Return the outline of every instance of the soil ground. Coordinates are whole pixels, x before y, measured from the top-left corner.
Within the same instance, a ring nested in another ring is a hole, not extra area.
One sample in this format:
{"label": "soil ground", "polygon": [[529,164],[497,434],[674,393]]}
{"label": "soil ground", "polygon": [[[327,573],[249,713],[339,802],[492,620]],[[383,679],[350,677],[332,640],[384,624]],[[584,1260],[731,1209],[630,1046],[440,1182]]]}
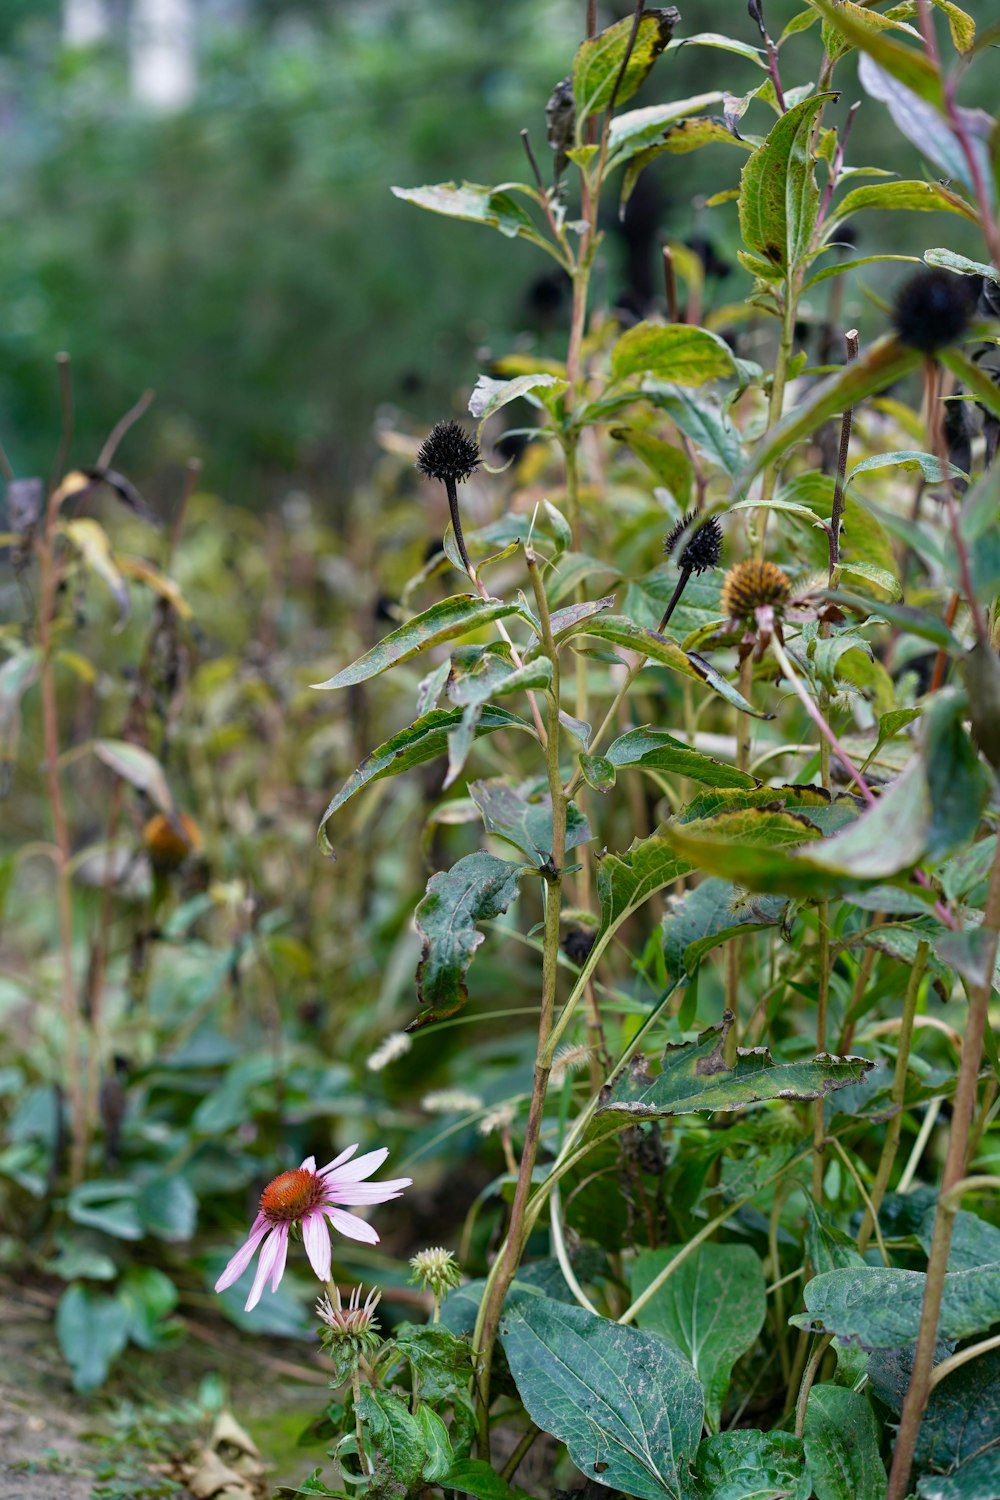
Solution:
{"label": "soil ground", "polygon": [[[308,1345],[270,1340],[264,1353],[259,1342],[218,1321],[203,1327],[189,1323],[181,1359],[171,1352],[151,1354],[130,1350],[106,1390],[89,1399],[75,1394],[53,1337],[54,1298],[45,1289],[26,1288],[0,1277],[0,1500],[90,1500],[96,1491],[112,1500],[140,1500],[166,1492],[163,1468],[147,1468],[140,1423],[135,1437],[121,1427],[125,1403],[162,1413],[175,1408],[182,1420],[170,1427],[176,1460],[205,1445],[212,1421],[191,1408],[205,1375],[220,1376],[227,1390],[226,1406],[255,1442],[267,1466],[264,1494],[278,1484],[295,1485],[325,1460],[323,1447],[297,1447],[297,1437],[324,1406],[327,1382]],[[176,1500],[190,1500],[190,1490],[169,1488]]]}

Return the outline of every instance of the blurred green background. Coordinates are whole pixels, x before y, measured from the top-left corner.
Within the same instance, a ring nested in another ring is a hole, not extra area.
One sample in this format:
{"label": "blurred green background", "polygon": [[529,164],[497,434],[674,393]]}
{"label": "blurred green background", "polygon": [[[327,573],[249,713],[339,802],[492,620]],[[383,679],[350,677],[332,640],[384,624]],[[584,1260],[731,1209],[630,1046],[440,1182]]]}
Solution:
{"label": "blurred green background", "polygon": [[[63,348],[74,358],[77,409],[75,459],[92,460],[110,426],[147,386],[157,389],[157,404],[122,453],[122,463],[153,493],[192,452],[205,460],[207,484],[229,499],[261,509],[306,486],[334,520],[372,456],[374,423],[401,414],[417,426],[460,407],[489,355],[517,347],[556,354],[565,348],[565,298],[540,254],[523,244],[420,213],[392,198],[388,188],[460,177],[492,183],[527,173],[518,133],[526,125],[548,173],[543,106],[553,84],[566,73],[585,20],[584,0],[189,0],[198,78],[191,104],[168,112],[137,101],[129,76],[131,10],[153,0],[75,0],[104,10],[107,34],[84,47],[65,44],[69,0],[8,0],[0,9],[0,124],[5,146],[0,191],[0,434],[19,474],[49,471],[58,421],[53,356]],[[652,170],[624,234],[611,218],[596,299],[613,303],[626,287],[648,293],[659,240],[707,233],[729,275],[709,279],[708,304],[745,297],[749,281],[734,263],[735,213],[732,205],[700,215],[691,200],[736,183],[742,156],[722,145],[692,155],[665,158]],[[640,103],[720,88],[741,95],[762,78],[745,58],[699,48],[684,50],[658,69]],[[686,0],[682,33],[721,29],[751,44],[759,40],[743,0]],[[878,133],[857,124],[851,157],[919,175],[920,163],[874,111]],[[816,66],[816,30],[792,38],[782,55],[786,87],[802,82]],[[863,249],[893,248],[912,227],[881,213],[865,219]],[[765,13],[774,36],[803,8],[798,0],[768,0]],[[928,231],[926,242],[964,248],[955,219]],[[624,1],[600,7],[602,24],[631,10]],[[846,91],[858,90],[852,58],[837,78]],[[767,110],[755,103],[747,128],[767,130]],[[1000,0],[981,0],[981,22],[1000,12]]]}

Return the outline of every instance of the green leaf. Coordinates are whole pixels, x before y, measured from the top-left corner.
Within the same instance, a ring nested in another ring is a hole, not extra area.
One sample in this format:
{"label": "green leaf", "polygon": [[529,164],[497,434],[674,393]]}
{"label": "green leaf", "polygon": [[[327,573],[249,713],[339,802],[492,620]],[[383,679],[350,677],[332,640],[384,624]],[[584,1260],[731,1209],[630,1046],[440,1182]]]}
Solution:
{"label": "green leaf", "polygon": [[72,1190],[67,1201],[67,1214],[74,1223],[99,1230],[115,1238],[134,1241],[142,1238],[144,1231],[137,1207],[137,1188],[133,1183],[110,1180],[92,1180],[80,1184]]}
{"label": "green leaf", "polygon": [[986,1452],[972,1458],[947,1475],[924,1476],[917,1482],[917,1494],[921,1500],[993,1500],[996,1490],[996,1473],[998,1457],[995,1447]]}
{"label": "green leaf", "polygon": [[776,1064],[766,1048],[738,1049],[734,1067],[727,1066],[724,1057],[725,1038],[732,1018],[704,1031],[695,1042],[667,1046],[659,1073],[651,1075],[645,1059],[639,1056],[627,1071],[619,1073],[601,1092],[599,1112],[617,1111],[642,1119],[689,1113],[743,1110],[754,1104],[781,1098],[803,1100],[824,1097],[827,1093],[860,1082],[873,1064],[859,1057],[832,1057],[825,1054],[810,1061]]}
{"label": "green leaf", "polygon": [[162,767],[157,759],[151,753],[134,743],[118,740],[105,739],[94,741],[92,747],[97,757],[120,777],[139,789],[168,817],[174,814],[174,801]]}
{"label": "green leaf", "polygon": [[433,1010],[420,1015],[410,1029],[453,1015],[464,1006],[469,996],[465,976],[477,948],[484,940],[475,923],[501,915],[516,896],[524,867],[510,863],[480,850],[458,860],[450,870],[433,874],[415,913],[415,923],[421,938],[421,956],[417,972],[418,999]]}
{"label": "green leaf", "polygon": [[860,401],[900,379],[920,365],[921,355],[889,335],[877,340],[857,359],[846,364],[840,371],[824,380],[811,390],[805,400],[795,406],[762,439],[755,449],[750,462],[734,484],[734,492],[742,498],[754,478],[763,468],[781,458],[797,443],[808,437],[829,418],[857,405]]}
{"label": "green leaf", "polygon": [[992,1449],[994,1483],[1000,1467],[1000,1351],[993,1349],[960,1366],[933,1388],[920,1429],[915,1459],[920,1466],[944,1469],[964,1464],[977,1455]]}
{"label": "green leaf", "polygon": [[635,840],[624,854],[607,853],[600,858],[598,865],[598,892],[602,908],[602,932],[611,929],[656,892],[688,872],[692,866],[686,861],[679,859],[667,841],[661,835],[653,834],[645,839]]}
{"label": "green leaf", "polygon": [[38,678],[41,661],[41,653],[36,647],[17,651],[0,665],[0,763],[12,763],[16,760],[21,726],[20,704],[22,696]]}
{"label": "green leaf", "polygon": [[580,770],[586,784],[603,795],[614,787],[616,779],[615,767],[606,757],[581,753],[579,757]]}
{"label": "green leaf", "polygon": [[666,412],[678,427],[704,455],[730,475],[738,474],[742,463],[742,448],[739,434],[726,413],[718,403],[677,386],[648,377],[643,384],[644,394],[654,406]]}
{"label": "green leaf", "polygon": [[[361,789],[373,781],[396,775],[447,752],[449,735],[461,722],[464,710],[456,709],[450,711],[434,710],[420,718],[370,753],[330,802],[320,824],[318,837],[321,849],[328,854],[332,851],[325,829],[330,817]],[[475,738],[507,728],[513,728],[532,733],[531,726],[524,720],[506,710],[487,705],[475,729]]]}
{"label": "green leaf", "polygon": [[464,1459],[454,1464],[444,1478],[438,1482],[446,1489],[454,1489],[473,1496],[478,1500],[523,1500],[524,1492],[513,1488],[497,1474],[492,1465],[484,1460]]}
{"label": "green leaf", "polygon": [[[638,1326],[667,1339],[693,1366],[705,1393],[705,1424],[710,1432],[717,1432],[734,1364],[754,1345],[766,1315],[765,1279],[759,1257],[749,1245],[705,1244],[685,1260],[638,1314]],[[681,1246],[640,1252],[630,1270],[631,1299],[639,1297],[676,1255]]]}
{"label": "green leaf", "polygon": [[[545,865],[550,857],[553,846],[553,824],[551,799],[546,783],[528,782],[516,787],[500,779],[469,783],[469,794],[482,816],[487,831],[497,834],[515,845],[538,867]],[[566,851],[570,850],[595,837],[586,818],[573,802],[567,806]]]}
{"label": "green leaf", "polygon": [[802,1442],[792,1434],[778,1430],[768,1433],[750,1429],[736,1429],[702,1440],[697,1454],[696,1473],[704,1489],[706,1500],[809,1500],[812,1490],[810,1478],[806,1471]]}
{"label": "green leaf", "polygon": [[[805,1287],[806,1312],[791,1317],[790,1322],[803,1329],[832,1332],[840,1341],[869,1349],[895,1349],[914,1344],[918,1335],[926,1277],[924,1272],[872,1266],[834,1270],[812,1278]],[[984,1331],[1000,1318],[1000,1264],[945,1275],[939,1338],[962,1339]]]}
{"label": "green leaf", "polygon": [[815,117],[826,101],[834,96],[828,93],[808,98],[784,113],[770,131],[763,145],[752,154],[742,169],[739,202],[739,222],[745,245],[769,264],[785,273],[802,262],[810,248],[820,199],[810,147]]}
{"label": "green leaf", "polygon": [[915,180],[886,182],[865,185],[849,192],[837,204],[826,221],[824,232],[828,239],[842,223],[864,209],[923,211],[945,211],[957,214],[973,222],[978,222],[976,213],[964,199],[939,183]]}
{"label": "green leaf", "polygon": [[974,260],[945,248],[932,248],[924,252],[923,258],[926,264],[946,269],[958,274],[983,276],[1000,283],[1000,270],[991,264]]}
{"label": "green leaf", "polygon": [[[468,1339],[459,1337],[442,1325],[404,1323],[395,1330],[393,1341],[399,1354],[408,1361],[413,1372],[414,1383],[423,1399],[435,1403],[451,1402],[467,1383],[473,1371],[473,1352]],[[475,1321],[474,1310],[470,1330]]]}
{"label": "green leaf", "polygon": [[458,674],[452,673],[447,684],[448,697],[464,710],[460,722],[448,735],[448,768],[444,783],[446,789],[451,786],[462,772],[482,717],[483,705],[491,699],[519,692],[547,688],[552,678],[552,663],[542,655],[522,667],[516,667],[502,655],[491,651],[484,654],[470,671]]}
{"label": "green leaf", "polygon": [[488,417],[515,400],[526,397],[540,390],[546,390],[546,402],[563,393],[568,387],[567,381],[547,373],[524,374],[509,380],[497,380],[485,375],[480,375],[468,403],[468,408],[472,416],[478,420],[481,427]]}
{"label": "green leaf", "polygon": [[831,0],[809,0],[810,4],[853,46],[870,56],[894,78],[943,111],[944,99],[940,76],[929,60],[920,52],[897,41],[854,15],[854,6],[850,12]]}
{"label": "green leaf", "polygon": [[661,925],[665,961],[669,976],[693,975],[702,957],[734,935],[764,926],[775,925],[780,921],[787,904],[783,898],[767,897],[748,901],[746,893],[727,880],[711,877],[702,881],[671,906]]}
{"label": "green leaf", "polygon": [[56,1315],[56,1333],[60,1350],[72,1369],[74,1389],[81,1392],[93,1391],[105,1381],[113,1361],[124,1349],[128,1339],[129,1312],[117,1297],[92,1291],[80,1285],[71,1285],[61,1296]]}
{"label": "green leaf", "polygon": [[567,1446],[572,1460],[586,1477],[644,1500],[683,1500],[689,1493],[688,1468],[695,1456],[703,1421],[703,1396],[692,1367],[662,1339],[552,1299],[523,1292],[508,1298],[501,1321],[500,1336],[520,1396],[532,1420]]}
{"label": "green leaf", "polygon": [[817,1500],[884,1500],[887,1476],[879,1454],[879,1434],[874,1414],[866,1395],[831,1383],[813,1386],[808,1396],[804,1430],[806,1460]]}
{"label": "green leaf", "polygon": [[195,1230],[197,1218],[197,1199],[187,1179],[175,1172],[154,1177],[141,1184],[136,1202],[137,1211],[145,1231],[168,1243],[178,1243],[190,1240]]}
{"label": "green leaf", "polygon": [[628,731],[613,742],[606,751],[606,757],[616,771],[629,767],[637,767],[650,771],[662,771],[685,777],[710,786],[722,787],[755,786],[757,781],[747,773],[712,758],[676,739],[665,731],[647,725]]}
{"label": "green leaf", "polygon": [[942,362],[993,416],[1000,418],[1000,383],[961,350],[956,348],[948,348],[940,351],[938,355]]}
{"label": "green leaf", "polygon": [[446,1426],[440,1416],[428,1405],[421,1403],[414,1414],[424,1449],[424,1459],[420,1476],[429,1484],[447,1483],[446,1478],[454,1462],[454,1455]]}
{"label": "green leaf", "polygon": [[62,528],[80,554],[87,567],[107,584],[119,611],[119,626],[124,625],[130,613],[130,602],[128,589],[113,557],[109,538],[105,530],[95,519],[85,517],[64,522]]}
{"label": "green leaf", "polygon": [[495,188],[464,182],[459,186],[454,181],[410,189],[392,187],[393,194],[400,199],[445,216],[482,224],[495,229],[508,238],[523,237],[564,264],[560,250],[545,237],[527,211],[512,195],[515,190],[535,201],[538,196],[535,190],[523,184],[503,184]]}
{"label": "green leaf", "polygon": [[362,1384],[359,1393],[357,1409],[378,1461],[384,1464],[395,1481],[409,1492],[421,1475],[425,1459],[425,1451],[421,1426],[400,1398],[387,1391]]}
{"label": "green leaf", "polygon": [[683,324],[661,324],[645,321],[636,324],[620,336],[611,350],[611,373],[614,380],[621,380],[640,373],[647,373],[685,387],[700,386],[711,380],[736,375],[736,366],[731,350],[724,340],[704,328]]}
{"label": "green leaf", "polygon": [[[933,454],[911,450],[902,450],[876,454],[858,462],[847,474],[846,483],[851,483],[859,474],[895,467],[908,472],[920,471],[929,483],[939,483],[944,476],[944,470],[940,460]],[[966,478],[965,472],[953,464],[948,464],[948,471],[951,476]]]}
{"label": "green leaf", "polygon": [[690,499],[693,482],[693,467],[687,454],[677,445],[668,443],[637,428],[624,427],[611,429],[611,437],[627,445],[649,470],[659,482],[669,489],[681,507],[685,507]]}
{"label": "green leaf", "polygon": [[760,718],[772,717],[762,711],[754,709],[711,663],[694,653],[686,653],[675,642],[653,630],[636,624],[623,616],[608,616],[589,623],[581,634],[603,640],[646,657],[649,663],[667,666],[686,677],[704,682],[739,710]]}
{"label": "green leaf", "polygon": [[129,1320],[129,1338],[141,1348],[154,1349],[163,1345],[165,1335],[164,1322],[179,1300],[179,1294],[173,1282],[160,1269],[150,1266],[132,1266],[124,1274],[117,1294],[120,1301],[126,1308]]}
{"label": "green leaf", "polygon": [[660,140],[677,123],[707,107],[723,100],[724,96],[718,90],[684,99],[628,111],[613,118],[609,132],[607,169],[611,170]]}
{"label": "green leaf", "polygon": [[927,857],[936,862],[974,839],[992,784],[992,778],[983,764],[964,726],[967,709],[967,695],[959,689],[945,688],[933,695],[924,715],[923,749],[932,812],[927,838]]}
{"label": "green leaf", "polygon": [[519,605],[461,594],[441,601],[392,632],[355,662],[324,682],[311,685],[317,690],[330,690],[354,685],[371,679],[432,647],[479,629],[490,622],[522,613]]}
{"label": "green leaf", "polygon": [[630,16],[585,40],[577,50],[573,63],[572,78],[578,130],[588,115],[608,107],[627,54],[629,58],[614,102],[619,106],[634,95],[669,42],[679,15],[673,8],[655,8],[647,9],[641,18],[630,53],[629,46],[632,39],[633,20]]}
{"label": "green leaf", "polygon": [[[1000,1263],[1000,1229],[980,1218],[974,1213],[962,1210],[955,1215],[947,1269],[952,1271],[970,1269],[993,1263]],[[936,1209],[931,1208],[921,1222],[917,1232],[918,1240],[929,1255]]]}

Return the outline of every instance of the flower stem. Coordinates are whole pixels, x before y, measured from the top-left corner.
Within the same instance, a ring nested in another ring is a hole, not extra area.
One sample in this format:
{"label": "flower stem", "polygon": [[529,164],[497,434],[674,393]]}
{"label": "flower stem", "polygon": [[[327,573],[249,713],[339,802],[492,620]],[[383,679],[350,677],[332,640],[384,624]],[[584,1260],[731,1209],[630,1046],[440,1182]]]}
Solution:
{"label": "flower stem", "polygon": [[550,866],[545,872],[545,908],[542,988],[536,1061],[525,1137],[506,1239],[491,1269],[483,1295],[472,1343],[479,1360],[478,1391],[478,1448],[481,1457],[488,1460],[490,1446],[489,1423],[491,1361],[504,1300],[520,1263],[529,1231],[526,1213],[539,1146],[551,1060],[546,1054],[554,1019],[558,971],[559,937],[566,836],[566,797],[563,791],[560,764],[559,704],[560,698],[559,659],[552,632],[548,605],[535,553],[528,546],[525,556],[541,624],[543,647],[552,664],[552,681],[547,693],[547,726],[546,763],[552,806],[553,832]]}
{"label": "flower stem", "polygon": [[[897,1058],[890,1098],[895,1110],[890,1119],[871,1195],[872,1208],[877,1216],[882,1203],[896,1158],[901,1134],[907,1074],[916,1008],[921,984],[928,961],[929,943],[922,939],[918,944],[904,1000],[902,1018],[897,1046]],[[858,1235],[858,1249],[863,1255],[876,1224],[867,1210]]]}
{"label": "flower stem", "polygon": [[356,1439],[359,1464],[362,1474],[373,1472],[369,1467],[364,1445],[363,1426],[359,1410],[361,1383],[359,1368],[355,1366],[352,1375],[352,1384]]}
{"label": "flower stem", "polygon": [[886,1500],[903,1500],[907,1494],[915,1446],[930,1390],[933,1361],[957,1204],[949,1196],[965,1176],[968,1135],[974,1113],[1000,927],[1000,839],[993,860],[981,931],[988,934],[986,951],[979,956],[984,979],[970,987],[968,1011],[957,1085],[953,1102],[949,1142],[929,1256],[920,1328],[910,1383],[901,1415]]}

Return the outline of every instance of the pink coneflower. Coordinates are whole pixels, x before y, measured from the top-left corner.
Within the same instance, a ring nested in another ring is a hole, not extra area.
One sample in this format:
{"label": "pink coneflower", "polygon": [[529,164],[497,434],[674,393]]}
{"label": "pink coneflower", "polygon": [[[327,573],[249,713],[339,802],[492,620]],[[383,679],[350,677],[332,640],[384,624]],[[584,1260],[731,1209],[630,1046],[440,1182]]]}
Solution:
{"label": "pink coneflower", "polygon": [[270,1276],[272,1292],[276,1291],[284,1272],[290,1227],[301,1223],[303,1242],[312,1268],[323,1283],[331,1279],[331,1241],[326,1218],[342,1235],[374,1245],[380,1238],[373,1228],[355,1215],[342,1211],[341,1205],[371,1205],[397,1198],[413,1179],[401,1178],[372,1184],[364,1181],[382,1165],[389,1152],[383,1148],[348,1162],[358,1147],[355,1143],[317,1173],[315,1157],[306,1158],[299,1168],[284,1172],[267,1185],[260,1198],[260,1207],[247,1239],[226,1266],[214,1289],[219,1293],[239,1279],[261,1246],[259,1264],[246,1305],[247,1312],[256,1305]]}

